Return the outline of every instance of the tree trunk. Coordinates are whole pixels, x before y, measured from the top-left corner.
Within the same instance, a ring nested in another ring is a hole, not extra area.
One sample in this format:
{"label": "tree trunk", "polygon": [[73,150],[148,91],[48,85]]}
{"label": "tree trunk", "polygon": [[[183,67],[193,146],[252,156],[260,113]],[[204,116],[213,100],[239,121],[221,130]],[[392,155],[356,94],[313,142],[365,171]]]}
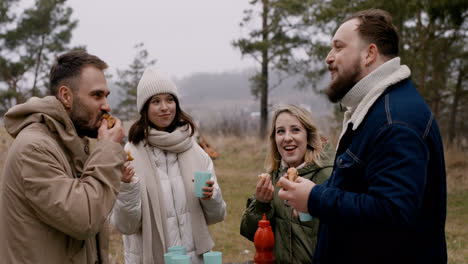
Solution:
{"label": "tree trunk", "polygon": [[428,53],[431,58],[432,63],[429,74],[431,75],[431,81],[427,87],[428,93],[430,100],[429,104],[436,120],[440,119],[439,118],[440,110],[440,103],[441,99],[439,83],[440,76],[438,71],[439,65],[438,66],[437,50],[439,45],[441,44],[439,39],[436,38],[435,33],[435,26],[434,21],[430,20],[428,27],[429,30],[428,35],[428,41],[425,43],[431,43],[428,44],[430,49]]}
{"label": "tree trunk", "polygon": [[[260,111],[261,115],[260,116],[260,135],[259,133],[260,138],[264,138],[267,132],[268,116],[268,66],[269,62],[268,53],[268,47],[265,45],[262,50],[262,56],[261,83],[260,92],[261,96]],[[263,5],[262,24],[262,37],[263,43],[268,43],[268,16],[269,4],[268,0],[262,0]]]}
{"label": "tree trunk", "polygon": [[[440,92],[439,81],[440,75],[438,71],[438,67],[435,63],[433,63],[432,70],[432,75],[431,90],[433,91],[432,100],[432,110],[434,114],[435,119],[437,120],[439,119],[440,111],[440,105],[441,97]],[[432,58],[433,62],[434,62],[437,61],[437,55],[435,50],[433,48],[432,53]]]}
{"label": "tree trunk", "polygon": [[[424,28],[421,21],[421,12],[420,10],[418,17],[417,27],[418,31],[418,40],[420,52],[419,50],[419,56],[414,57],[415,60],[418,60],[417,57],[421,60],[420,69],[420,74],[417,83],[417,88],[419,91],[423,96],[423,97],[428,98],[428,93],[427,95],[425,90],[426,72],[427,60],[426,51],[426,47],[425,43],[426,35]],[[413,60],[413,65],[418,65],[417,61],[414,61]]]}
{"label": "tree trunk", "polygon": [[452,145],[456,136],[456,120],[458,112],[458,106],[462,88],[463,77],[462,79],[463,71],[463,65],[461,62],[458,73],[459,72],[455,89],[453,102],[451,107],[449,123],[449,132],[448,130],[449,138],[449,145]]}
{"label": "tree trunk", "polygon": [[[18,89],[18,84],[17,86],[19,79],[17,77],[13,77],[12,84],[12,89],[14,92],[15,96],[15,100],[16,100],[15,104],[20,104],[24,102],[24,97],[20,91]],[[13,105],[9,106],[12,107]]]}
{"label": "tree trunk", "polygon": [[39,73],[39,68],[40,70],[42,52],[44,48],[44,40],[45,36],[44,33],[41,37],[41,44],[39,48],[39,50],[36,61],[35,69],[34,80],[31,92],[32,97],[33,96],[38,96],[39,94],[37,90],[37,81]]}

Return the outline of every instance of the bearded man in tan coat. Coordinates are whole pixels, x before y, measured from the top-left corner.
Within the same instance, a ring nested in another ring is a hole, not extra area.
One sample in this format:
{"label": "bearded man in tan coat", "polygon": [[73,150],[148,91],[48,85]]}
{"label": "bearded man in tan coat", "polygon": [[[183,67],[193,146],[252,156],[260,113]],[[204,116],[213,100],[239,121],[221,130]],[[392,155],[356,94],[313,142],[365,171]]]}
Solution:
{"label": "bearded man in tan coat", "polygon": [[[58,57],[50,72],[50,88],[52,96],[41,98],[31,98],[27,103],[16,105],[5,114],[4,121],[6,130],[15,139],[9,150],[3,171],[0,193],[0,259],[2,263],[108,263],[108,229],[107,218],[112,208],[119,190],[119,185],[126,156],[120,144],[124,136],[121,121],[117,119],[114,126],[109,129],[103,115],[111,110],[107,98],[109,92],[103,70],[107,68],[107,64],[98,58],[83,51],[71,51]],[[88,138],[97,138],[97,142],[91,152]]]}

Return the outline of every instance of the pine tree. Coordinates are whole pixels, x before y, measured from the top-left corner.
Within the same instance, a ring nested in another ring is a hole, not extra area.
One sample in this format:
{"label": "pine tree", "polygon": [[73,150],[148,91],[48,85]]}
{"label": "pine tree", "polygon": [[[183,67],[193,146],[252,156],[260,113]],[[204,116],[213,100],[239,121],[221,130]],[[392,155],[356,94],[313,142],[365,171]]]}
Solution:
{"label": "pine tree", "polygon": [[144,47],[144,43],[138,43],[133,47],[137,50],[136,55],[132,63],[124,70],[117,70],[118,80],[115,84],[121,88],[119,92],[123,99],[119,104],[116,112],[122,119],[127,120],[137,117],[136,107],[137,89],[138,83],[143,74],[144,71],[147,67],[155,65],[156,61],[155,59],[150,59],[149,53]]}
{"label": "pine tree", "polygon": [[31,96],[40,96],[46,93],[48,71],[49,71],[51,60],[59,53],[67,49],[71,39],[73,29],[77,26],[77,21],[71,19],[72,9],[66,6],[66,0],[36,0],[33,6],[24,10],[20,16],[15,16],[9,13],[8,9],[15,1],[9,0],[7,1],[3,0],[0,5],[0,42],[2,47],[0,51],[0,82],[3,82],[8,87],[2,93],[0,97],[0,105],[4,108],[0,111],[3,111],[15,104],[23,102]]}
{"label": "pine tree", "polygon": [[[260,127],[259,136],[263,138],[266,134],[266,129],[268,122],[268,103],[269,91],[280,83],[272,85],[269,82],[270,72],[273,71],[279,75],[279,82],[297,73],[296,66],[303,62],[306,48],[309,44],[310,34],[310,26],[303,22],[305,12],[309,5],[309,1],[297,0],[293,1],[279,0],[251,0],[252,9],[243,11],[245,16],[239,26],[248,28],[250,23],[259,18],[262,20],[261,28],[251,30],[246,37],[233,41],[233,46],[239,48],[243,55],[249,55],[260,64],[260,71],[250,78],[251,84],[251,91],[253,95],[260,99]],[[255,13],[253,8],[258,4],[261,9],[259,14]]]}

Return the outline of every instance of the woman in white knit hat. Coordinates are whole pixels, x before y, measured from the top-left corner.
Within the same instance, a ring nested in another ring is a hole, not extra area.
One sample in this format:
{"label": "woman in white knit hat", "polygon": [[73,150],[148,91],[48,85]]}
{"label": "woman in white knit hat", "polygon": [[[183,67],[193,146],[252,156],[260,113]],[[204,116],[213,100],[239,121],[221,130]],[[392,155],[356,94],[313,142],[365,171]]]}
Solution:
{"label": "woman in white knit hat", "polygon": [[[226,213],[226,207],[216,177],[212,161],[192,137],[196,127],[190,116],[181,109],[177,88],[166,74],[157,69],[147,68],[144,73],[137,87],[137,108],[141,117],[130,127],[129,140],[125,148],[134,159],[129,166],[124,167],[120,192],[111,215],[111,224],[123,234],[123,238],[126,263],[164,263],[164,255],[169,247],[184,246],[187,254],[191,255],[191,263],[203,263],[203,253],[210,251],[215,245],[207,226],[224,220]],[[195,171],[207,171],[211,173],[211,179],[206,182],[210,187],[203,187],[205,198],[197,198],[194,194],[193,178]]]}

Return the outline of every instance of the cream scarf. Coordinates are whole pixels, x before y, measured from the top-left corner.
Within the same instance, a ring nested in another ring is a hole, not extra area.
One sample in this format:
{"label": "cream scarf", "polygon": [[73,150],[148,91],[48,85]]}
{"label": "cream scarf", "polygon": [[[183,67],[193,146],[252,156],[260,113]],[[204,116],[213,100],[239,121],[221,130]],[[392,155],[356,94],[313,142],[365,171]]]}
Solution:
{"label": "cream scarf", "polygon": [[386,62],[362,79],[342,98],[341,103],[347,107],[347,110],[344,114],[343,125],[339,141],[345,133],[349,123],[353,124],[352,129],[356,130],[359,126],[367,114],[367,113],[370,108],[385,90],[390,86],[410,77],[411,73],[410,69],[405,65],[400,65],[400,58],[396,57]]}
{"label": "cream scarf", "polygon": [[[156,166],[152,159],[152,155],[148,147],[144,146],[144,142],[141,142],[137,145],[129,145],[135,160],[134,166],[136,173],[140,178],[142,206],[142,245],[143,263],[164,263],[164,258],[163,254],[167,251],[167,244],[168,238],[166,220],[166,212],[159,177]],[[200,150],[203,151],[193,140],[190,136],[191,131],[189,126],[181,127],[170,133],[153,129],[149,129],[148,142],[152,146],[168,152],[177,153],[178,158],[178,162],[182,176],[187,199],[187,203],[191,217],[192,230],[196,253],[199,255],[212,249],[214,242],[209,232],[203,211],[200,204],[199,199],[195,199],[192,179],[195,171],[203,169],[204,157]]]}

